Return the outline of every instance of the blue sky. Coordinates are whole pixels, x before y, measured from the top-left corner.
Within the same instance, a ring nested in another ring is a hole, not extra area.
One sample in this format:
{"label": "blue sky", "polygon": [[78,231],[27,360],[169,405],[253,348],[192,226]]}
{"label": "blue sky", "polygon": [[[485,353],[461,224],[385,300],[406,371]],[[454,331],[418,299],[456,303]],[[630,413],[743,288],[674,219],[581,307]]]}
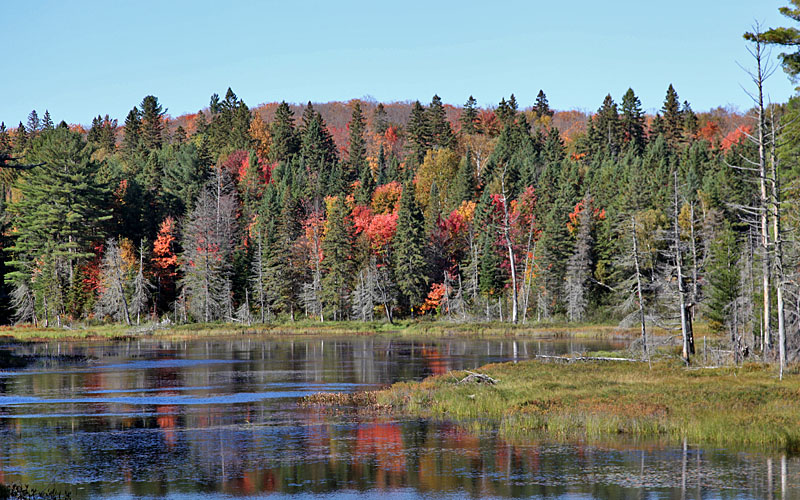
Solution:
{"label": "blue sky", "polygon": [[[555,109],[597,109],[608,92],[618,101],[630,85],[649,111],[660,107],[669,82],[698,112],[729,104],[744,110],[751,104],[742,87],[751,83],[739,65],[753,65],[741,35],[757,20],[767,26],[790,25],[777,11],[788,0],[676,0],[665,2],[636,0],[614,1],[397,1],[176,1],[0,1],[0,33],[6,45],[0,88],[0,120],[13,127],[33,109],[50,111],[54,119],[87,124],[93,116],[107,113],[123,122],[126,113],[147,94],[155,94],[173,116],[204,108],[213,92],[223,94],[229,85],[249,105],[284,100],[291,102],[343,100],[371,96],[380,101],[415,100],[426,102],[437,92],[448,103],[463,104],[471,93],[482,106],[493,105],[513,91],[522,106],[530,105],[541,87]],[[794,87],[779,68],[766,86],[773,102],[786,101]]]}

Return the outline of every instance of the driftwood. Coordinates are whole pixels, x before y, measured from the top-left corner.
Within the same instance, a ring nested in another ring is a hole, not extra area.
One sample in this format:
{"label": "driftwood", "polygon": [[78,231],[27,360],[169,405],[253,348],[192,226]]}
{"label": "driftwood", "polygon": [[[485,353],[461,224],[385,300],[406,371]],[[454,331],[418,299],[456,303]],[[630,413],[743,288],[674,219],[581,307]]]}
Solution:
{"label": "driftwood", "polygon": [[647,362],[644,360],[631,358],[613,357],[578,356],[564,356],[542,355],[536,355],[536,359],[550,359],[569,362],[576,361],[613,361],[636,362]]}
{"label": "driftwood", "polygon": [[467,371],[468,375],[459,381],[456,384],[478,383],[485,383],[491,385],[497,385],[497,380],[490,377],[486,375],[473,372]]}

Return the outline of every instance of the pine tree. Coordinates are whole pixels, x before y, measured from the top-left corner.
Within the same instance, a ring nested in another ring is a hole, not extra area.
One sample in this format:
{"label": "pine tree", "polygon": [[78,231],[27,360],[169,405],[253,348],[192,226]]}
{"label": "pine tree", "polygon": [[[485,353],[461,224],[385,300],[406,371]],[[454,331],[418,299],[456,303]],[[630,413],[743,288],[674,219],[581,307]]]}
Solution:
{"label": "pine tree", "polygon": [[616,104],[610,94],[606,96],[602,105],[598,110],[596,115],[591,119],[593,126],[589,135],[589,139],[593,152],[598,153],[603,153],[615,156],[620,152],[622,140],[622,131]]}
{"label": "pine tree", "polygon": [[[737,301],[740,294],[740,252],[736,234],[728,221],[725,221],[722,228],[718,232],[710,244],[710,263],[708,271],[708,298],[706,315],[712,330],[720,332],[730,326],[736,316]],[[739,322],[743,322],[740,317]]]}
{"label": "pine tree", "polygon": [[427,114],[427,120],[428,136],[432,147],[449,148],[454,144],[454,137],[451,126],[446,116],[446,111],[439,96],[434,94],[430,105],[426,112]]}
{"label": "pine tree", "polygon": [[220,101],[217,94],[213,94],[210,110],[212,110],[210,122],[205,131],[208,137],[210,149],[217,155],[222,155],[237,150],[247,150],[251,145],[250,129],[251,117],[250,111],[244,101],[238,98],[231,88],[228,88],[224,99]]}
{"label": "pine tree", "polygon": [[645,126],[645,118],[644,113],[641,108],[641,102],[630,87],[624,95],[622,99],[621,110],[621,126],[624,141],[630,145],[636,152],[641,153],[644,149],[646,141]]}
{"label": "pine tree", "polygon": [[539,119],[546,116],[551,117],[555,114],[550,108],[546,95],[541,88],[537,95],[533,109],[534,115]]}
{"label": "pine tree", "polygon": [[23,155],[25,151],[28,146],[29,138],[27,133],[25,127],[21,121],[20,121],[14,135],[14,153],[20,156]]}
{"label": "pine tree", "polygon": [[124,135],[122,147],[125,152],[130,155],[138,151],[141,147],[142,135],[142,126],[139,109],[135,106],[128,114],[125,121],[124,130]]}
{"label": "pine tree", "polygon": [[172,143],[178,145],[185,144],[188,139],[187,134],[183,126],[179,125],[176,129],[174,134],[172,138]]}
{"label": "pine tree", "polygon": [[272,145],[270,149],[269,158],[271,162],[277,162],[289,160],[292,156],[298,152],[299,146],[298,139],[295,131],[293,113],[286,102],[283,100],[276,110],[275,117],[270,129],[270,133],[272,140]]}
{"label": "pine tree", "polygon": [[578,201],[578,192],[577,165],[569,161],[565,161],[557,182],[557,193],[552,202],[542,206],[546,211],[543,217],[542,233],[539,243],[542,253],[540,258],[539,267],[542,271],[542,280],[547,308],[541,312],[546,317],[553,313],[564,312],[564,280],[568,260],[573,251],[573,243],[568,230],[569,215]]}
{"label": "pine tree", "polygon": [[415,101],[412,108],[408,126],[407,127],[407,134],[410,147],[414,157],[418,163],[422,162],[427,151],[431,145],[430,129],[428,125],[428,114],[419,101]]}
{"label": "pine tree", "polygon": [[35,137],[41,130],[41,123],[36,110],[32,110],[28,117],[27,126],[27,130],[31,138]]}
{"label": "pine tree", "polygon": [[501,269],[503,260],[498,242],[497,230],[493,204],[489,190],[484,190],[479,203],[476,209],[475,220],[481,229],[478,236],[478,245],[480,249],[478,264],[478,287],[481,293],[486,295],[487,303],[492,296],[496,296],[501,292],[504,282],[504,277]]}
{"label": "pine tree", "polygon": [[348,184],[356,180],[365,168],[369,168],[366,158],[366,144],[364,136],[365,126],[365,121],[360,102],[356,100],[353,105],[352,117],[348,125],[349,131],[348,151],[349,155],[344,171],[345,180]]}
{"label": "pine tree", "polygon": [[54,124],[50,115],[49,110],[46,110],[42,120],[42,130],[48,131],[54,129]]}
{"label": "pine tree", "polygon": [[402,192],[398,214],[397,230],[392,242],[394,274],[403,304],[412,308],[416,305],[421,304],[427,292],[428,280],[426,265],[426,248],[424,227],[425,221],[421,210],[414,195],[414,185],[406,182]]}
{"label": "pine tree", "polygon": [[681,109],[683,133],[686,135],[685,140],[690,143],[699,129],[699,124],[697,116],[693,111],[688,101],[684,101]]}
{"label": "pine tree", "polygon": [[335,192],[339,193],[339,188],[331,188],[332,182],[338,185],[341,179],[340,173],[334,181],[330,180],[338,162],[336,148],[334,141],[326,126],[320,113],[314,112],[304,130],[301,137],[300,155],[303,160],[304,172],[301,173],[306,177],[308,191],[307,195],[314,205],[321,207],[321,201],[325,195]]}
{"label": "pine tree", "polygon": [[292,283],[289,274],[290,269],[288,243],[282,236],[283,231],[281,226],[278,188],[272,190],[266,196],[259,215],[259,225],[254,243],[255,247],[255,253],[251,264],[250,281],[253,287],[253,294],[260,313],[261,322],[270,321],[280,313],[289,310]]}
{"label": "pine tree", "polygon": [[379,134],[384,134],[389,127],[388,116],[383,103],[379,103],[373,113],[372,125],[374,133]]}
{"label": "pine tree", "polygon": [[65,299],[70,286],[75,282],[76,268],[94,255],[90,250],[92,242],[102,241],[104,226],[111,217],[105,206],[110,191],[96,180],[99,165],[92,160],[92,148],[84,142],[81,134],[60,127],[36,138],[31,147],[30,160],[44,165],[25,171],[17,185],[21,197],[7,208],[14,219],[12,234],[15,243],[9,250],[10,259],[6,264],[17,269],[5,277],[9,283],[30,285],[40,309],[46,318],[53,314],[59,322],[65,311]]}
{"label": "pine tree", "polygon": [[479,120],[478,115],[477,102],[471,94],[463,108],[460,120],[462,133],[467,134],[473,134],[478,132],[477,124]]}
{"label": "pine tree", "polygon": [[10,154],[12,149],[12,144],[11,137],[6,127],[4,122],[0,122],[0,154]]}
{"label": "pine tree", "polygon": [[671,83],[668,88],[663,106],[661,110],[660,117],[661,121],[656,131],[664,136],[667,142],[672,148],[676,148],[682,139],[683,133],[683,116],[681,112],[678,95]]}
{"label": "pine tree", "polygon": [[163,118],[166,112],[158,102],[158,98],[152,95],[149,95],[144,97],[140,105],[141,109],[141,139],[143,147],[149,150],[159,149],[163,142],[163,133],[164,129]]}
{"label": "pine tree", "polygon": [[348,216],[347,209],[342,196],[332,198],[328,204],[325,238],[323,242],[323,267],[325,273],[322,280],[322,301],[326,311],[336,320],[344,319],[349,309],[349,300],[352,290],[353,274],[352,250],[353,244],[352,236],[353,232],[351,220]]}
{"label": "pine tree", "polygon": [[448,209],[452,211],[459,207],[465,201],[473,201],[476,191],[476,184],[473,164],[472,166],[471,154],[468,148],[464,157],[462,157],[459,167],[450,189]]}

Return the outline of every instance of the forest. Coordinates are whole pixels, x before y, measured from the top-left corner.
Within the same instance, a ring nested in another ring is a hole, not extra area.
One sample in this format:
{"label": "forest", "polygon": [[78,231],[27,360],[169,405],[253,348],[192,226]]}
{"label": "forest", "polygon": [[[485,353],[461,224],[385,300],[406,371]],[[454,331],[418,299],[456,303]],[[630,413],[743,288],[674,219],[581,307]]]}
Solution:
{"label": "forest", "polygon": [[[272,323],[299,319],[381,321],[429,317],[452,321],[615,323],[641,329],[643,353],[647,354],[647,331],[654,327],[679,333],[687,362],[694,351],[693,324],[700,322],[726,338],[737,359],[759,355],[785,363],[800,350],[800,264],[798,186],[800,178],[800,100],[771,104],[762,90],[770,65],[765,55],[772,44],[790,44],[780,29],[746,34],[753,58],[746,79],[754,107],[743,114],[721,108],[697,114],[670,83],[658,113],[647,114],[632,88],[619,97],[608,95],[594,113],[551,110],[544,90],[531,105],[519,104],[513,94],[494,105],[481,106],[470,96],[462,106],[445,105],[437,94],[428,102],[379,103],[369,99],[299,106],[280,102],[250,107],[230,89],[197,113],[172,118],[157,97],[149,94],[132,108],[122,123],[106,114],[93,117],[90,127],[55,122],[47,111],[13,127],[0,126],[0,180],[2,184],[3,310],[6,323],[46,326],[85,323],[201,322]],[[793,76],[800,70],[792,54],[782,54],[783,67]]]}

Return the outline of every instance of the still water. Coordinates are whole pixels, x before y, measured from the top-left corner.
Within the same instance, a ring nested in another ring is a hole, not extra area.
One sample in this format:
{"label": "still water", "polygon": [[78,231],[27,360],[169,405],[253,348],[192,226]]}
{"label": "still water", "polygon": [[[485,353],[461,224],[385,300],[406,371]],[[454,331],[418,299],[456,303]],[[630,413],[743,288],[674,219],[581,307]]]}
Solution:
{"label": "still water", "polygon": [[73,498],[298,498],[322,495],[326,498],[505,498],[509,497],[568,498],[800,498],[800,461],[794,457],[653,443],[612,442],[597,444],[547,442],[507,443],[492,432],[473,434],[454,424],[413,419],[369,418],[346,412],[334,415],[297,406],[298,398],[315,392],[371,390],[400,380],[415,380],[453,370],[474,368],[490,362],[521,360],[534,355],[617,348],[621,346],[602,341],[529,340],[507,341],[464,340],[419,341],[364,338],[285,340],[250,339],[184,342],[138,341],[108,344],[34,344],[18,348],[30,354],[55,353],[90,357],[91,364],[71,362],[0,373],[0,483],[19,482],[71,492]]}

